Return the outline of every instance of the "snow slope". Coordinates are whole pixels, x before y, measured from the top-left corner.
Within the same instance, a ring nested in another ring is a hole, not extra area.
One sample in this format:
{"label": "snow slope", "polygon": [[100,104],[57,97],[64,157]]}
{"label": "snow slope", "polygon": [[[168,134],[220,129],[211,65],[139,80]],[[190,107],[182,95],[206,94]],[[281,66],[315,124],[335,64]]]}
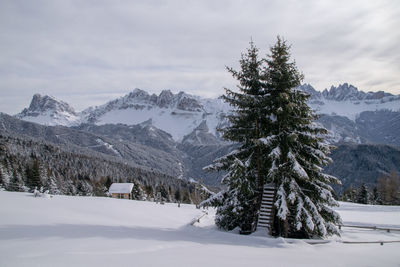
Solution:
{"label": "snow slope", "polygon": [[67,126],[72,126],[79,125],[80,116],[76,115],[62,111],[55,112],[51,111],[47,111],[42,113],[35,116],[29,116],[21,117],[23,120],[48,126],[54,126],[58,125]]}
{"label": "snow slope", "polygon": [[326,89],[321,92],[316,90],[309,84],[304,84],[297,88],[308,93],[311,95],[309,103],[312,108],[317,111],[318,114],[337,115],[346,117],[353,121],[363,112],[367,111],[388,110],[396,112],[400,111],[400,95],[394,95],[382,91],[376,92],[370,92],[366,93],[357,89],[356,87],[347,83],[336,86],[331,86],[330,90]]}
{"label": "snow slope", "polygon": [[[294,241],[264,237],[261,232],[248,236],[241,236],[234,232],[223,232],[216,229],[213,222],[213,210],[192,227],[191,221],[204,213],[191,205],[182,205],[179,209],[176,204],[159,205],[155,203],[105,198],[56,196],[52,198],[34,198],[31,194],[0,191],[0,266],[203,266],[364,266],[399,266],[399,243],[386,244],[382,246],[378,244],[345,244],[333,241],[327,244],[311,245],[299,240]],[[343,203],[339,210],[345,222],[364,224],[375,223],[400,227],[400,207],[383,207],[358,205]],[[400,240],[400,233],[344,228],[342,238],[334,238],[331,240]]]}
{"label": "snow slope", "polygon": [[392,111],[400,111],[400,101],[380,102],[378,100],[356,101],[347,100],[343,101],[328,100],[324,99],[323,104],[310,103],[310,105],[318,114],[337,115],[346,117],[353,121],[357,119],[360,113],[367,111],[389,110]]}
{"label": "snow slope", "polygon": [[[99,125],[120,123],[130,125],[136,125],[148,121],[152,123],[155,127],[171,134],[175,141],[181,141],[183,137],[189,134],[204,121],[205,121],[212,134],[217,135],[216,129],[222,121],[222,115],[229,111],[230,107],[220,99],[205,99],[195,96],[188,95],[182,92],[178,94],[171,94],[169,101],[161,101],[162,105],[159,103],[163,96],[165,90],[158,96],[154,95],[150,96],[147,92],[137,89],[132,93],[127,95],[116,100],[109,102],[102,106],[82,112],[82,121],[86,121],[93,122]],[[140,92],[140,98],[136,95]]]}

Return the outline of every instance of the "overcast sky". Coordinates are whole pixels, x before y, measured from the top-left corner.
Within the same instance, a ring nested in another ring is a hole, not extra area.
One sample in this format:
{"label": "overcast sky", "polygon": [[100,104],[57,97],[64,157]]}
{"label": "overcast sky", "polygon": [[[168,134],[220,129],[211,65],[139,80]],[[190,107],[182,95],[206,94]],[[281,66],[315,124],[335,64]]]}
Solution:
{"label": "overcast sky", "polygon": [[263,56],[269,52],[269,47],[275,43],[277,34],[283,36],[292,46],[292,57],[305,76],[304,82],[312,84],[318,91],[347,81],[365,92],[382,90],[400,95],[400,1],[369,1],[363,0],[305,1],[223,1],[219,0],[179,1],[115,1],[60,1],[0,0],[0,111],[14,115],[29,105],[33,93],[49,94],[69,103],[78,111],[93,105],[98,105],[127,93],[137,87],[156,93],[168,88],[174,92],[183,91],[197,95],[213,97],[223,94],[223,87],[234,88],[236,83],[227,72],[225,66],[237,67],[240,56],[252,38]]}

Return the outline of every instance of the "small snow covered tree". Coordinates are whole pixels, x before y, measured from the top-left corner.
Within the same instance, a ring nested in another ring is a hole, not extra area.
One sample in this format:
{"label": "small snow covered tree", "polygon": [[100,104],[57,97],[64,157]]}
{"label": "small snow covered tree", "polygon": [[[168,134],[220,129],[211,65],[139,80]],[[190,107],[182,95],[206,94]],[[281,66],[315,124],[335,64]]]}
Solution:
{"label": "small snow covered tree", "polygon": [[341,199],[342,201],[351,202],[356,202],[357,198],[357,189],[351,186],[344,191],[342,196]]}
{"label": "small snow covered tree", "polygon": [[10,174],[9,174],[7,169],[5,167],[4,168],[0,162],[0,183],[3,188],[7,188],[10,181]]}
{"label": "small snow covered tree", "polygon": [[367,187],[365,183],[363,183],[360,188],[358,194],[357,199],[357,203],[364,204],[370,204],[370,194]]}
{"label": "small snow covered tree", "polygon": [[27,183],[26,183],[28,187],[32,190],[35,188],[39,188],[42,186],[41,177],[41,167],[37,158],[32,161],[32,164],[27,166],[25,170],[26,177]]}
{"label": "small snow covered tree", "polygon": [[9,191],[11,191],[24,192],[26,188],[25,189],[24,184],[21,173],[16,170],[13,170],[13,173],[9,183],[6,189]]}
{"label": "small snow covered tree", "polygon": [[143,200],[145,195],[145,193],[141,186],[138,182],[134,181],[133,180],[134,186],[132,190],[132,199],[139,200]]}
{"label": "small snow covered tree", "polygon": [[372,204],[377,205],[383,204],[382,203],[382,199],[379,193],[377,186],[376,185],[373,189],[372,194]]}
{"label": "small snow covered tree", "polygon": [[46,180],[44,185],[44,189],[49,191],[49,193],[55,195],[59,195],[61,193],[57,185],[56,179],[54,175],[50,175]]}

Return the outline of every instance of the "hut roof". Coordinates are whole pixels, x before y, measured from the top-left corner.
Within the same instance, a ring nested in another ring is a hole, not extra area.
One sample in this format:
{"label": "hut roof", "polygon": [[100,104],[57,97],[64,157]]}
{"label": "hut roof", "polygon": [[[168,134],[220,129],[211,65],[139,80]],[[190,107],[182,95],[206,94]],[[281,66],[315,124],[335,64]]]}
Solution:
{"label": "hut roof", "polygon": [[133,183],[114,183],[110,186],[109,191],[109,193],[131,193],[134,185]]}

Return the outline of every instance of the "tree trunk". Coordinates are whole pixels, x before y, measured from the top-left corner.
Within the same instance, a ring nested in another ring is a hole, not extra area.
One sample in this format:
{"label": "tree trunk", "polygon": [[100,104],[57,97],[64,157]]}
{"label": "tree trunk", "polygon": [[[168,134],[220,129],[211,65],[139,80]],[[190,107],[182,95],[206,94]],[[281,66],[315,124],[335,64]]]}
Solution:
{"label": "tree trunk", "polygon": [[[264,182],[263,179],[261,172],[262,161],[261,156],[261,150],[259,145],[257,143],[257,147],[256,151],[257,155],[256,154],[257,160],[257,183],[258,193],[256,214],[255,218],[256,220],[255,225],[257,225],[258,218],[260,209],[261,209],[262,199]],[[257,118],[256,120],[256,135],[257,141],[259,138],[259,123]]]}

